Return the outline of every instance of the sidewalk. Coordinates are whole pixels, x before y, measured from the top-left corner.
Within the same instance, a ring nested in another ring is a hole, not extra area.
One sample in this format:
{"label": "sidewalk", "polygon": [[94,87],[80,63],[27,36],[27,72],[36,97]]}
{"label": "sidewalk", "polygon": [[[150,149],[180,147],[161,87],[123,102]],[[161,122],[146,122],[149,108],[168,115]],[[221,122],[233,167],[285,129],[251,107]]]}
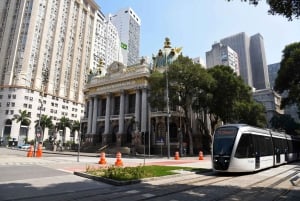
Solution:
{"label": "sidewalk", "polygon": [[[180,159],[175,161],[174,156],[173,156],[169,158],[153,155],[140,155],[134,156],[126,155],[122,155],[122,160],[125,166],[146,165],[154,165],[175,166],[190,167],[197,168],[212,169],[211,159],[211,155],[205,155],[203,159],[204,160],[199,160],[199,156],[187,157],[180,157]],[[78,152],[66,151],[61,151],[55,152],[48,150],[43,150],[43,153],[54,154],[67,155],[74,156],[78,156]],[[79,156],[89,157],[93,157],[95,158],[95,162],[97,165],[100,159],[100,153],[87,153],[81,152],[80,151]],[[106,154],[106,160],[108,165],[114,165],[116,159],[115,155],[110,154]]]}

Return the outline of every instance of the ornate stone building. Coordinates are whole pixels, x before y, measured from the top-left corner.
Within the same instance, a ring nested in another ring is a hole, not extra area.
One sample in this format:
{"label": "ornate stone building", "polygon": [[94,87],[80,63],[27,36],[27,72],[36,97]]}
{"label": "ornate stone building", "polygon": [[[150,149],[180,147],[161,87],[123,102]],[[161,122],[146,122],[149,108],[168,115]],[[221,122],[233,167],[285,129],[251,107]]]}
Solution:
{"label": "ornate stone building", "polygon": [[[181,51],[181,48],[172,48],[169,40],[167,37],[163,49],[159,50],[157,55],[153,57],[153,66],[151,66],[142,58],[139,64],[126,67],[119,62],[115,62],[108,67],[106,75],[94,74],[89,83],[85,88],[84,92],[86,100],[86,110],[83,125],[84,141],[103,146],[111,145],[109,146],[120,147],[125,146],[141,150],[145,148],[147,153],[151,148],[151,153],[161,154],[166,153],[167,145],[170,145],[171,150],[179,149],[179,145],[182,145],[182,136],[179,131],[181,124],[180,112],[175,109],[169,111],[169,131],[167,134],[167,120],[168,115],[167,110],[163,111],[158,111],[154,108],[150,108],[148,100],[149,92],[149,78],[151,74],[151,70],[155,68],[162,72],[167,69],[168,64],[171,64],[177,57]],[[169,144],[167,140],[168,135],[170,140]]]}

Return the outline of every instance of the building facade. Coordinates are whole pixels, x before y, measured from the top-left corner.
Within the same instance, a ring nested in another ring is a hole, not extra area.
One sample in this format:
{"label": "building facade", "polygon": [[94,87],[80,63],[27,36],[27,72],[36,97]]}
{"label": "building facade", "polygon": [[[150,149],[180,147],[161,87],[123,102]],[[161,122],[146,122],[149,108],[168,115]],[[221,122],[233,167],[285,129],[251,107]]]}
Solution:
{"label": "building facade", "polygon": [[275,84],[275,81],[277,77],[278,72],[280,68],[280,63],[275,63],[273,64],[269,64],[268,67],[268,71],[270,84],[270,88],[273,89]]}
{"label": "building facade", "polygon": [[269,79],[268,68],[266,60],[264,44],[263,37],[259,33],[250,37],[250,54],[252,71],[253,85],[256,89],[263,89],[270,88],[270,83]]}
{"label": "building facade", "polygon": [[116,26],[120,39],[121,43],[119,47],[120,47],[121,53],[122,51],[123,62],[126,66],[130,66],[135,64],[139,62],[138,60],[140,56],[139,57],[140,41],[140,31],[141,21],[137,14],[130,8],[125,8],[127,9],[122,9],[117,12],[117,13],[110,15],[111,22]]}
{"label": "building facade", "polygon": [[99,65],[100,61],[103,64],[100,70],[103,75],[106,74],[107,67],[115,61],[123,62],[123,59],[120,47],[120,41],[118,31],[116,27],[112,24],[111,19],[111,14],[106,17],[99,9],[95,16],[94,25],[95,27],[93,35],[92,54],[91,62],[90,67],[91,71],[94,72],[98,70]]}
{"label": "building facade", "polygon": [[[274,87],[276,78],[277,78],[278,72],[280,68],[280,63],[276,63],[268,65],[268,69],[270,82],[270,86],[273,90]],[[296,122],[300,122],[300,121],[298,113],[298,109],[297,105],[293,104],[294,105],[286,106],[284,109],[284,113],[291,116]],[[283,97],[285,95],[284,93]]]}
{"label": "building facade", "polygon": [[251,87],[253,87],[252,71],[250,57],[250,40],[248,36],[243,32],[225,38],[220,40],[220,44],[226,45],[233,49],[238,55],[239,65],[240,75],[243,79],[245,83],[249,85]]}
{"label": "building facade", "polygon": [[253,93],[253,98],[258,102],[263,104],[265,108],[266,112],[267,125],[270,129],[271,126],[270,121],[274,115],[279,114],[283,114],[284,112],[285,111],[280,109],[281,97],[280,95],[271,89],[263,89],[261,90],[257,90],[254,92]]}
{"label": "building facade", "polygon": [[239,68],[239,63],[238,54],[228,46],[220,43],[215,43],[210,51],[206,52],[206,62],[207,68],[211,68],[217,65],[223,65],[231,67],[234,72],[235,72],[238,76],[240,71]]}
{"label": "building facade", "polygon": [[246,84],[258,90],[263,89],[270,88],[265,52],[263,37],[259,33],[254,35],[249,38],[244,32],[243,32],[230,36],[220,40],[221,43],[228,46],[234,50],[238,54],[240,74]]}
{"label": "building facade", "polygon": [[[0,46],[0,96],[1,100],[0,115],[1,119],[0,124],[2,142],[12,138],[20,143],[24,143],[25,138],[31,139],[35,138],[35,121],[39,120],[41,113],[53,117],[54,122],[64,116],[72,120],[79,120],[83,113],[84,99],[82,91],[84,85],[88,78],[87,76],[90,65],[93,33],[95,16],[99,7],[93,0],[78,0],[52,1],[42,0],[38,1],[32,0],[5,0],[0,2],[1,17]],[[32,122],[26,132],[22,132],[22,125],[11,120],[14,114],[18,114],[18,110],[25,110],[29,112]],[[64,141],[69,139],[64,137]]]}
{"label": "building facade", "polygon": [[[83,120],[84,136],[86,143],[98,144],[104,147],[108,146],[127,147],[142,153],[145,146],[147,151],[151,149],[151,153],[159,154],[167,151],[167,144],[170,145],[171,150],[179,149],[180,129],[181,125],[179,117],[184,116],[179,111],[170,109],[170,117],[168,120],[167,110],[161,111],[151,107],[147,97],[150,95],[149,86],[149,78],[151,74],[151,65],[142,58],[138,64],[130,66],[125,66],[118,62],[115,62],[109,66],[106,76],[95,75],[87,85],[84,91],[86,99],[86,114]],[[164,48],[160,49],[153,62],[153,67],[158,69],[162,72],[165,70],[167,65],[172,63],[177,57],[182,50],[179,48],[171,48],[168,38],[166,40]],[[167,135],[167,126],[169,122],[169,132]]]}

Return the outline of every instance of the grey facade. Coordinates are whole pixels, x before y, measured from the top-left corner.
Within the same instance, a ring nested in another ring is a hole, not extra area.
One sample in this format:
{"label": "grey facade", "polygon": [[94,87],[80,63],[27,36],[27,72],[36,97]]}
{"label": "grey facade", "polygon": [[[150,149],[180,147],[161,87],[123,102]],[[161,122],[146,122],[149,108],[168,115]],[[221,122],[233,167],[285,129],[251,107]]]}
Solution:
{"label": "grey facade", "polygon": [[261,89],[270,88],[270,87],[267,64],[266,60],[264,44],[263,39],[263,38],[259,33],[250,37],[250,54],[252,70],[253,86],[257,89]]}
{"label": "grey facade", "polygon": [[211,68],[217,65],[223,65],[230,66],[235,73],[237,73],[238,76],[239,74],[239,65],[238,54],[228,46],[220,43],[215,43],[217,44],[212,45],[212,49],[210,51],[206,52],[206,62],[207,68]]}
{"label": "grey facade", "polygon": [[243,32],[232,36],[230,36],[220,40],[221,43],[230,47],[236,52],[237,52],[239,59],[239,63],[240,75],[243,79],[245,83],[249,85],[251,87],[253,87],[252,71],[250,57],[250,40],[248,36]]}
{"label": "grey facade", "polygon": [[272,88],[273,89],[275,85],[275,81],[277,76],[278,71],[280,68],[280,63],[276,63],[268,65],[268,71],[270,84],[270,88]]}

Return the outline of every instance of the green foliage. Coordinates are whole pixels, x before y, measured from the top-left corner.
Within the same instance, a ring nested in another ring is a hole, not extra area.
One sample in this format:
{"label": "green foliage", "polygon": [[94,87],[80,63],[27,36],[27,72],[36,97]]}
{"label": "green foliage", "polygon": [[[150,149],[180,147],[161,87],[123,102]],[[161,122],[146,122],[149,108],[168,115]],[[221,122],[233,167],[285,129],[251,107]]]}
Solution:
{"label": "green foliage", "polygon": [[[300,15],[300,4],[299,0],[269,0],[265,2],[269,5],[269,8],[268,13],[272,15],[281,15],[289,19],[289,20],[293,20],[293,18],[297,18],[298,19]],[[259,2],[261,0],[240,0],[246,2],[248,1],[250,5],[251,4],[256,6]],[[231,0],[226,0],[229,1],[233,1]]]}
{"label": "green foliage", "polygon": [[284,114],[282,115],[278,114],[278,115],[273,116],[270,122],[273,129],[282,130],[286,132],[287,134],[296,135],[300,134],[299,130],[300,128],[300,124],[295,122],[293,118],[289,115]]}
{"label": "green foliage", "polygon": [[21,122],[21,125],[28,126],[29,126],[31,122],[29,112],[28,114],[27,110],[19,110],[19,114],[15,114],[12,119],[13,122],[14,120],[18,123],[19,122]]}
{"label": "green foliage", "polygon": [[239,123],[245,123],[253,126],[262,127],[266,127],[267,123],[266,117],[265,114],[265,107],[260,103],[255,102],[255,101],[252,100],[248,102],[243,101],[239,102],[236,103],[236,113],[235,111],[236,117]]}
{"label": "green foliage", "polygon": [[[41,125],[43,132],[45,129],[46,128],[52,129],[54,126],[52,119],[53,118],[46,115],[41,115],[40,122],[40,127]],[[39,120],[36,120],[35,123],[36,123],[36,127],[38,126]]]}
{"label": "green foliage", "polygon": [[300,42],[296,43],[293,43],[285,47],[283,51],[283,57],[281,62],[281,66],[278,72],[278,75],[275,81],[275,84],[274,89],[279,93],[287,92],[288,94],[287,96],[283,98],[281,104],[281,108],[283,108],[288,105],[295,104],[300,105],[300,50]]}
{"label": "green foliage", "polygon": [[180,170],[178,169],[194,171],[195,169],[187,167],[164,166],[147,166],[125,167],[119,167],[115,166],[103,167],[96,168],[88,166],[86,169],[86,173],[96,176],[122,181],[135,180],[144,178],[155,177],[170,175],[177,174],[173,171],[176,170]]}
{"label": "green foliage", "polygon": [[165,89],[166,83],[163,74],[158,71],[154,71],[151,75],[149,79],[149,83],[151,88],[151,92],[150,90],[151,96],[149,97],[149,101],[152,108],[156,108],[159,110],[163,110],[163,109],[166,105],[165,99],[162,97],[165,97]]}

